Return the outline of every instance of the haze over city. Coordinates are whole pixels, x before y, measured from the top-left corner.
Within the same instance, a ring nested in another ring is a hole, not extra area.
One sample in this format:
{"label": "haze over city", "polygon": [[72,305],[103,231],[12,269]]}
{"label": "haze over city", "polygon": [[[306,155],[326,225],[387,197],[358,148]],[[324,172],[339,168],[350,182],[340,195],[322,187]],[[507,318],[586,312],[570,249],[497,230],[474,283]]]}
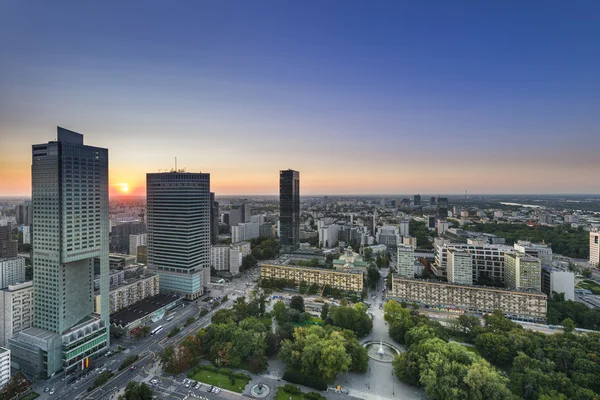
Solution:
{"label": "haze over city", "polygon": [[110,1],[100,2],[2,2],[0,32],[0,195],[28,197],[31,193],[31,145],[55,138],[56,125],[84,133],[88,144],[110,149],[110,195],[145,195],[145,173],[174,168],[176,156],[179,168],[211,173],[211,189],[219,195],[248,194],[278,194],[277,170],[291,168],[302,171],[302,195],[318,194],[471,193],[598,193],[599,99],[600,54],[597,50],[599,4],[594,2],[503,4],[471,2],[429,4],[381,2],[367,6],[360,2],[308,2],[283,4],[276,2],[161,2],[126,3]]}

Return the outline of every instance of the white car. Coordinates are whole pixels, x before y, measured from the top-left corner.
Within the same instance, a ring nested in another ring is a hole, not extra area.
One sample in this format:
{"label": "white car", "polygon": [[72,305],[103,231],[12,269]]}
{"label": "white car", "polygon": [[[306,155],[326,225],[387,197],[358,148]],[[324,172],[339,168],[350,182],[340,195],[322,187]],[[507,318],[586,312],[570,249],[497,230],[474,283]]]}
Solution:
{"label": "white car", "polygon": [[156,379],[152,379],[151,382],[151,384],[156,385],[158,384],[158,380]]}
{"label": "white car", "polygon": [[219,393],[221,389],[217,387],[215,388],[213,393],[218,394]]}
{"label": "white car", "polygon": [[53,387],[51,390],[50,388],[49,394],[52,395],[56,392],[55,391]]}

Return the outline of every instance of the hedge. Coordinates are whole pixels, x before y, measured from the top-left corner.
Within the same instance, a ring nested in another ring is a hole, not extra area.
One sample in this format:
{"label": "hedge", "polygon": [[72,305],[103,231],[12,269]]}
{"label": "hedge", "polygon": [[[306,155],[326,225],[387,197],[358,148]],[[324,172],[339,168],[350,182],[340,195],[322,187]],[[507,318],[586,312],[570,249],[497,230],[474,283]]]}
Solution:
{"label": "hedge", "polygon": [[319,378],[308,376],[306,376],[294,371],[286,371],[283,376],[283,380],[293,383],[299,384],[323,391],[327,390],[327,386],[326,382]]}

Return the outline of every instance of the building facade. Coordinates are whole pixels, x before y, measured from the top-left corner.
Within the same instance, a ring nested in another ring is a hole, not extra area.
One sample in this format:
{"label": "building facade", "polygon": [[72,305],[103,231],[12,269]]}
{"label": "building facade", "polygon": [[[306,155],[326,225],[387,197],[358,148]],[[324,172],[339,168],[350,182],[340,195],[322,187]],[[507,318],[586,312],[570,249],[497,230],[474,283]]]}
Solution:
{"label": "building facade", "polygon": [[259,228],[259,224],[256,222],[248,222],[246,223],[241,223],[235,226],[231,226],[231,234],[232,242],[238,242],[251,240],[259,237],[260,232]]}
{"label": "building facade", "polygon": [[466,252],[461,251],[457,249],[448,249],[447,272],[447,276],[448,282],[453,283],[471,285],[473,284],[473,264],[472,255]]}
{"label": "building facade", "polygon": [[542,269],[542,283],[541,281],[542,290],[549,298],[553,297],[554,293],[564,294],[564,300],[570,300],[575,301],[574,293],[575,289],[575,277],[573,272],[568,271],[555,268],[543,264]]}
{"label": "building facade", "polygon": [[408,279],[394,275],[392,279],[392,288],[388,296],[399,301],[413,302],[425,307],[457,310],[480,315],[490,314],[495,310],[501,310],[508,318],[526,321],[542,322],[546,320],[547,304],[547,298],[545,294],[535,291],[519,291],[488,287],[464,285],[417,279]]}
{"label": "building facade", "polygon": [[210,229],[211,245],[215,245],[218,244],[219,226],[219,203],[215,199],[215,193],[210,191],[210,202],[211,206],[210,219]]}
{"label": "building facade", "polygon": [[147,245],[147,235],[148,234],[145,233],[141,234],[137,234],[129,235],[129,250],[128,254],[136,256],[136,260],[137,262],[138,247]]}
{"label": "building facade", "polygon": [[551,246],[544,244],[536,244],[529,241],[524,241],[520,240],[514,244],[514,249],[521,253],[527,254],[531,256],[539,259],[542,265],[552,265],[553,258],[553,254]]}
{"label": "building facade", "polygon": [[110,249],[112,252],[128,254],[129,252],[130,238],[129,240],[130,235],[136,235],[146,233],[147,229],[146,224],[140,221],[130,221],[126,222],[120,222],[111,228],[110,241]]}
{"label": "building facade", "polygon": [[18,253],[18,242],[12,239],[12,225],[0,225],[0,259],[13,258],[17,257]]}
{"label": "building facade", "polygon": [[[112,315],[143,300],[159,295],[159,278],[158,274],[146,271],[135,278],[125,280],[119,284],[112,286],[110,290],[109,301],[109,314]],[[96,295],[95,300],[96,313],[100,311],[101,304],[99,295]]]}
{"label": "building facade", "polygon": [[415,260],[413,247],[401,244],[397,248],[397,269],[398,275],[403,277],[414,278],[414,266]]}
{"label": "building facade", "polygon": [[[147,189],[148,267],[160,275],[160,292],[179,295],[191,301],[202,295],[210,282],[210,174],[174,171],[162,173],[147,173]],[[205,270],[208,271],[209,279],[207,283]]]}
{"label": "building facade", "polygon": [[589,262],[596,267],[600,266],[600,230],[595,230],[590,232],[590,249]]}
{"label": "building facade", "polygon": [[0,260],[0,289],[6,288],[10,285],[16,285],[14,284],[25,282],[25,259],[22,257],[16,257],[16,258]]}
{"label": "building facade", "polygon": [[17,333],[33,326],[34,303],[33,282],[29,281],[16,285],[12,285],[7,288],[0,291],[0,346],[6,346],[9,340]]}
{"label": "building facade", "polygon": [[[109,239],[108,196],[108,149],[84,145],[83,135],[58,127],[57,141],[32,146],[32,196],[33,218],[32,227],[34,308],[34,327],[19,332],[8,342],[16,366],[32,374],[47,377],[62,368],[68,373],[78,368],[84,359],[97,356],[109,346],[108,323],[108,261]],[[95,258],[99,262],[100,288],[103,304],[101,315],[94,313],[93,288]]]}
{"label": "building facade", "polygon": [[401,243],[400,236],[400,231],[398,227],[394,226],[384,226],[386,225],[377,227],[376,237],[375,239],[378,244],[384,244],[390,247],[395,247],[400,241]]}
{"label": "building facade", "polygon": [[4,387],[9,381],[11,377],[11,352],[8,348],[0,347],[0,389],[4,388]]}
{"label": "building facade", "polygon": [[506,287],[510,289],[524,289],[526,288],[541,291],[541,263],[539,259],[523,253],[511,252],[505,254],[505,265]]}
{"label": "building facade", "polygon": [[280,171],[280,242],[284,251],[292,251],[298,249],[300,237],[300,195],[299,172],[290,169]]}
{"label": "building facade", "polygon": [[342,290],[354,292],[362,292],[363,288],[363,274],[362,270],[335,271],[329,269],[302,267],[286,265],[261,264],[261,279],[284,279],[294,281],[297,286],[302,282],[306,282],[308,285],[315,284],[320,287],[327,285]]}

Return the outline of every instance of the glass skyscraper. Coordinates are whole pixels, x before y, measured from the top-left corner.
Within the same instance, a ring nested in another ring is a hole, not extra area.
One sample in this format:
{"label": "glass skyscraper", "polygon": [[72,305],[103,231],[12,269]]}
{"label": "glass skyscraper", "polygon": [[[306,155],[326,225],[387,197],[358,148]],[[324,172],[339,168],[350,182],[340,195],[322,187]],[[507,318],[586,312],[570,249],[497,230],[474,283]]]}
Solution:
{"label": "glass skyscraper", "polygon": [[300,225],[300,206],[299,183],[299,172],[289,169],[280,171],[280,242],[284,251],[294,251],[299,247]]}
{"label": "glass skyscraper", "polygon": [[210,253],[211,213],[210,174],[175,171],[163,173],[147,173],[147,239],[148,266],[160,275],[160,292],[180,295],[189,300],[193,300],[201,296],[210,283]]}
{"label": "glass skyscraper", "polygon": [[[108,346],[109,340],[108,274],[109,230],[108,207],[108,149],[83,145],[83,135],[59,127],[56,141],[32,146],[32,235],[34,303],[34,327],[18,333],[10,342],[14,359],[23,370],[46,377],[62,368],[69,372],[79,367],[86,358],[96,356]],[[100,277],[101,315],[94,313],[94,259],[100,262]]]}

